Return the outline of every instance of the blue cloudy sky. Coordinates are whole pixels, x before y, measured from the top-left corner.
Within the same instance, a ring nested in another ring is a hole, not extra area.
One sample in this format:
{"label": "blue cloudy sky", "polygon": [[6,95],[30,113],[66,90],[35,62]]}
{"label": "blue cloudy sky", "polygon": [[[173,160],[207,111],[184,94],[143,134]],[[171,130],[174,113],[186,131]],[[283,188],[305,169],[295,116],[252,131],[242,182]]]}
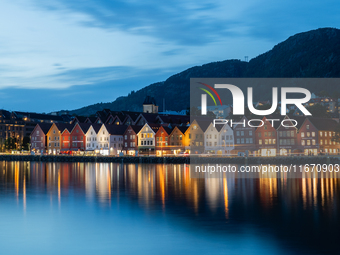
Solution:
{"label": "blue cloudy sky", "polygon": [[228,59],[244,59],[244,55],[252,58],[271,49],[274,45],[294,34],[322,27],[340,27],[340,1],[304,1],[240,0],[236,1],[218,0],[214,1],[206,0],[199,1],[177,0],[160,1],[152,0],[127,0],[121,1],[107,0],[1,0],[0,8],[0,108],[11,110],[21,110],[43,112],[49,112],[64,109],[73,109],[99,102],[111,102],[117,97],[155,82],[164,80],[169,76],[192,66]]}

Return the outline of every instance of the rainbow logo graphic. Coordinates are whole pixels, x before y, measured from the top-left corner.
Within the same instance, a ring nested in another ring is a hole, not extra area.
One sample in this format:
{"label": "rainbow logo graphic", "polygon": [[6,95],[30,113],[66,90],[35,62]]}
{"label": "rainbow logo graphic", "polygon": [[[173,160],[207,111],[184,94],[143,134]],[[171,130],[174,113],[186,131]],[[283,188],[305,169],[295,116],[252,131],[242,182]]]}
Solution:
{"label": "rainbow logo graphic", "polygon": [[[207,84],[201,82],[197,82],[202,85],[203,85],[208,88],[215,94],[219,101],[222,106],[222,102],[221,99],[219,95],[214,88]],[[211,92],[204,88],[198,88],[205,92],[211,97],[215,104],[215,106],[217,106],[217,102],[216,102],[215,98]]]}

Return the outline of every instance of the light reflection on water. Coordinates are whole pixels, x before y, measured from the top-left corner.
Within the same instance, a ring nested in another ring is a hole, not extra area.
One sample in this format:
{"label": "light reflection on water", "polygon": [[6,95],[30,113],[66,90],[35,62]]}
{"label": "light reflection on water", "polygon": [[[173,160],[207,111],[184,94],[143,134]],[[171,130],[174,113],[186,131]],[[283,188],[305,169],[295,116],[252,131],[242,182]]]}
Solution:
{"label": "light reflection on water", "polygon": [[0,243],[4,254],[78,254],[132,254],[175,254],[187,253],[206,254],[312,254],[337,253],[339,248],[339,179],[331,178],[302,178],[296,179],[278,178],[245,179],[227,178],[223,175],[219,178],[191,178],[190,165],[134,164],[88,163],[0,162]]}

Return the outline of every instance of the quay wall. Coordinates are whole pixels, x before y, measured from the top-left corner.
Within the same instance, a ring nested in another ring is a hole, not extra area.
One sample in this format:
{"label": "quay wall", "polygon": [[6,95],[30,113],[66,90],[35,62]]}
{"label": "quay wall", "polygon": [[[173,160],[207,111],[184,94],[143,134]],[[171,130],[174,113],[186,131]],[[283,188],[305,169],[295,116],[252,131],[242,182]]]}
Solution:
{"label": "quay wall", "polygon": [[79,156],[57,155],[5,155],[0,155],[0,161],[30,161],[53,162],[101,162],[124,163],[130,163],[134,164],[141,163],[150,163],[173,164],[209,164],[243,164],[247,165],[252,164],[340,164],[340,156],[297,156],[291,157],[287,156],[283,157],[218,157],[214,156],[204,157],[195,156],[191,157],[156,157],[152,156],[146,157],[130,157],[126,156],[122,157],[102,156]]}

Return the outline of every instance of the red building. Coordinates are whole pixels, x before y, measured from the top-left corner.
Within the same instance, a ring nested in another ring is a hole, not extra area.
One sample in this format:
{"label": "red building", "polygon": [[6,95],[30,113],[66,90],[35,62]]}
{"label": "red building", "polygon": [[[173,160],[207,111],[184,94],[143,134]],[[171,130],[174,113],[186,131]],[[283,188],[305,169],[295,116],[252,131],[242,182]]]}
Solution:
{"label": "red building", "polygon": [[65,126],[64,130],[61,131],[61,151],[66,151],[70,150],[71,146],[71,132],[75,125],[74,124],[70,124]]}
{"label": "red building", "polygon": [[[269,117],[268,118],[264,117],[262,119],[262,123],[260,124],[256,123],[261,127],[257,127],[255,133],[255,137],[257,148],[257,156],[276,156],[277,150],[277,131],[275,126],[280,124],[282,118],[276,117],[275,118]],[[266,119],[274,119],[279,121],[269,121]]]}
{"label": "red building", "polygon": [[168,127],[160,126],[158,130],[155,135],[156,142],[155,147],[156,155],[159,156],[165,155],[171,153],[171,152],[168,141],[169,140],[169,136],[172,130]]}
{"label": "red building", "polygon": [[77,123],[73,128],[71,132],[70,133],[70,150],[76,151],[81,150],[85,150],[86,138],[86,136],[85,135],[89,128],[90,128],[91,124],[87,123]]}
{"label": "red building", "polygon": [[127,155],[135,155],[136,151],[138,151],[138,137],[137,135],[142,128],[143,126],[130,125],[126,130],[124,133],[123,138],[123,149]]}

